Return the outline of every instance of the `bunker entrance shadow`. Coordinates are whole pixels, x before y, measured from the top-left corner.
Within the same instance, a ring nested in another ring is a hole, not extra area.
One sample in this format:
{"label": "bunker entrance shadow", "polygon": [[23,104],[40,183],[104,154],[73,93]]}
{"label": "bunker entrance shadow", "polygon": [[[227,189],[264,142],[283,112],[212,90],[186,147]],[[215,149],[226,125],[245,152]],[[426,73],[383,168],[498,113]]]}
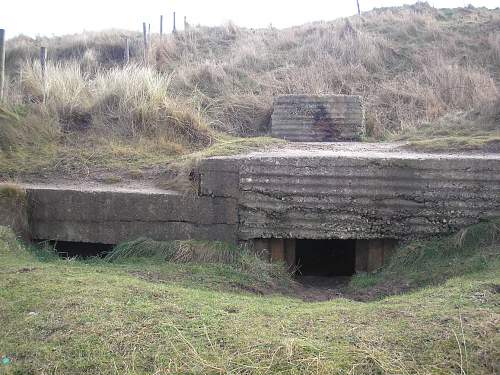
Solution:
{"label": "bunker entrance shadow", "polygon": [[79,258],[103,257],[109,252],[113,249],[114,245],[109,244],[80,242],[63,241],[41,240],[35,240],[40,245],[47,246],[54,249],[57,254],[61,257],[66,258],[81,257]]}
{"label": "bunker entrance shadow", "polygon": [[296,241],[295,264],[298,270],[298,275],[304,276],[336,277],[341,276],[352,276],[355,272],[355,250],[356,240],[316,240],[302,239]]}

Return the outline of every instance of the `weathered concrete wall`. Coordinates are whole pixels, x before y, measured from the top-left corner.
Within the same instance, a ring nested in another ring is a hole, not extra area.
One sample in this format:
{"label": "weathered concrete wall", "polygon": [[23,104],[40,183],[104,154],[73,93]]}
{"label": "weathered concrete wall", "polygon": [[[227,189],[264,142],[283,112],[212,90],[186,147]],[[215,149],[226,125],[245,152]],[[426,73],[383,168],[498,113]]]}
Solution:
{"label": "weathered concrete wall", "polygon": [[365,132],[364,123],[364,113],[361,97],[346,95],[285,95],[277,98],[274,103],[274,110],[272,116],[271,132],[273,136],[293,141],[308,142],[324,142],[361,140]]}
{"label": "weathered concrete wall", "polygon": [[239,235],[241,239],[265,238],[364,239],[386,238],[403,239],[438,233],[446,233],[474,223],[483,218],[500,216],[500,155],[438,155],[410,153],[396,150],[389,151],[365,149],[355,152],[336,145],[334,150],[305,149],[254,154],[240,160]]}
{"label": "weathered concrete wall", "polygon": [[11,228],[15,232],[17,236],[25,240],[30,238],[28,218],[28,205],[25,190],[14,185],[6,184],[0,184],[0,226],[6,226]]}
{"label": "weathered concrete wall", "polygon": [[228,158],[227,159],[221,158],[204,159],[197,170],[199,186],[199,195],[211,197],[220,197],[238,199],[239,195],[239,176],[240,162],[238,159]]}
{"label": "weathered concrete wall", "polygon": [[28,199],[31,210],[31,230],[33,238],[81,242],[113,244],[140,237],[147,237],[158,240],[196,239],[219,240],[236,243],[237,221],[237,202],[221,198],[198,197],[194,195],[186,196],[174,192],[152,193],[143,190],[135,192],[114,191],[78,190],[66,188],[27,188]]}
{"label": "weathered concrete wall", "polygon": [[[287,148],[238,156],[211,158],[202,162],[198,169],[198,192],[187,195],[155,189],[119,190],[108,187],[82,189],[69,187],[27,186],[27,205],[22,212],[28,212],[32,238],[82,242],[115,243],[144,236],[159,240],[188,239],[221,240],[231,242],[259,239],[404,239],[454,231],[484,218],[500,216],[500,154],[473,155],[424,154],[405,151],[393,145],[356,143],[304,144],[295,143]],[[0,221],[12,221],[14,209],[0,207]],[[269,242],[265,247],[272,258],[281,253]]]}

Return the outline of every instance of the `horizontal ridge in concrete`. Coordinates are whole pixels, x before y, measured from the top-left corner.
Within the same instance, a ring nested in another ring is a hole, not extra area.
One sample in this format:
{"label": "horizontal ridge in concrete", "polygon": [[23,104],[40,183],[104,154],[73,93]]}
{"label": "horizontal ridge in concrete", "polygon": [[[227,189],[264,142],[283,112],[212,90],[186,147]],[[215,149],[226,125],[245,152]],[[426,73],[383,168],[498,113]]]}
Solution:
{"label": "horizontal ridge in concrete", "polygon": [[357,96],[335,95],[286,95],[275,99],[271,123],[271,132],[273,136],[293,141],[304,142],[317,142],[350,141],[360,140],[364,134],[364,112],[361,98]]}
{"label": "horizontal ridge in concrete", "polygon": [[353,143],[317,144],[297,144],[281,149],[233,157],[233,161],[239,164],[239,239],[268,238],[310,238],[317,239],[336,238],[345,239],[352,238],[363,239],[386,238],[404,239],[451,232],[484,219],[500,216],[500,154],[432,154],[407,151],[396,145]]}
{"label": "horizontal ridge in concrete", "polygon": [[159,240],[195,239],[228,241],[268,238],[345,239],[368,239],[383,238],[404,239],[451,232],[484,219],[500,216],[500,154],[467,153],[463,154],[442,153],[434,154],[407,151],[398,144],[340,143],[299,143],[280,145],[274,149],[242,155],[209,158],[201,161],[194,174],[198,183],[197,191],[182,195],[177,192],[154,189],[122,189],[106,186],[84,188],[64,186],[26,186],[27,204],[23,206],[21,220],[9,215],[15,205],[0,201],[0,223],[26,225],[26,214],[32,238],[81,242],[116,243],[141,237]]}
{"label": "horizontal ridge in concrete", "polygon": [[155,240],[183,240],[187,239],[216,240],[235,242],[238,219],[235,199],[200,197],[194,194],[182,195],[178,193],[141,190],[132,191],[81,189],[58,187],[31,186],[27,188],[32,238],[79,242],[90,242],[112,244],[141,237],[148,237]]}

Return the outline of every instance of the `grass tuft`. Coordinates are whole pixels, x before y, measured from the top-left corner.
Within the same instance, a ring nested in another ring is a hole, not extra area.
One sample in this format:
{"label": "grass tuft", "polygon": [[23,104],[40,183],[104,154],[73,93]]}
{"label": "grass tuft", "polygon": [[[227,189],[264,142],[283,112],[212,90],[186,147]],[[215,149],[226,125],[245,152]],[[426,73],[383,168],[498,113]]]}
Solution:
{"label": "grass tuft", "polygon": [[105,257],[105,261],[113,263],[120,262],[129,262],[133,260],[152,260],[156,262],[168,262],[184,264],[212,264],[227,265],[238,272],[256,279],[263,284],[278,289],[291,284],[291,276],[283,264],[274,264],[262,259],[245,247],[232,245],[227,243],[216,241],[185,240],[179,241],[156,241],[144,238],[123,243],[118,245]]}
{"label": "grass tuft", "polygon": [[156,241],[145,238],[141,238],[136,240],[119,244],[106,256],[106,260],[112,262],[120,261],[131,258],[154,258],[163,261],[169,261],[183,263],[194,262],[231,264],[241,257],[241,249],[237,247],[221,242],[188,240],[180,241]]}
{"label": "grass tuft", "polygon": [[116,184],[122,182],[122,178],[119,176],[105,176],[107,177],[103,177],[102,182],[106,184]]}
{"label": "grass tuft", "polygon": [[461,230],[455,234],[445,237],[439,237],[429,240],[413,241],[397,249],[390,259],[389,263],[373,274],[360,274],[353,277],[350,284],[351,290],[371,288],[379,289],[380,295],[396,293],[415,288],[443,283],[450,278],[469,274],[493,268],[500,267],[500,219],[480,223]]}

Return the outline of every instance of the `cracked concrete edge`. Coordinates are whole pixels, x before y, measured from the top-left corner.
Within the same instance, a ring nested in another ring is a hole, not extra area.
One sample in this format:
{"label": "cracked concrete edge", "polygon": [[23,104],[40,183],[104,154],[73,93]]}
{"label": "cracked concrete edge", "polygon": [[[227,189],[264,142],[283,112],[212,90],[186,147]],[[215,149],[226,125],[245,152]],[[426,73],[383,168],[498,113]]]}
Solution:
{"label": "cracked concrete edge", "polygon": [[260,238],[367,238],[405,238],[452,232],[483,219],[498,216],[500,212],[500,159],[469,159],[465,160],[443,159],[411,160],[403,162],[380,158],[376,163],[367,159],[323,158],[280,158],[264,157],[247,159],[242,165],[240,172],[239,236],[243,239]]}
{"label": "cracked concrete edge", "polygon": [[158,240],[186,240],[190,239],[209,240],[219,240],[235,243],[238,223],[236,200],[216,197],[201,197],[194,195],[166,194],[143,194],[139,191],[135,192],[111,191],[85,191],[57,189],[29,188],[27,192],[30,209],[30,229],[34,239],[49,239],[80,242],[91,242],[113,244],[139,237],[147,237]]}
{"label": "cracked concrete edge", "polygon": [[38,239],[47,239],[64,241],[115,244],[143,237],[159,241],[182,240],[214,240],[232,243],[237,243],[236,231],[237,224],[209,224],[205,225],[185,222],[133,222],[115,221],[93,222],[77,222],[65,220],[67,221],[36,221],[32,227],[32,237]]}
{"label": "cracked concrete edge", "polygon": [[211,158],[202,160],[197,169],[197,173],[199,180],[199,196],[230,198],[237,200],[240,194],[239,184],[240,178],[240,171],[242,160],[238,159],[227,159]]}

